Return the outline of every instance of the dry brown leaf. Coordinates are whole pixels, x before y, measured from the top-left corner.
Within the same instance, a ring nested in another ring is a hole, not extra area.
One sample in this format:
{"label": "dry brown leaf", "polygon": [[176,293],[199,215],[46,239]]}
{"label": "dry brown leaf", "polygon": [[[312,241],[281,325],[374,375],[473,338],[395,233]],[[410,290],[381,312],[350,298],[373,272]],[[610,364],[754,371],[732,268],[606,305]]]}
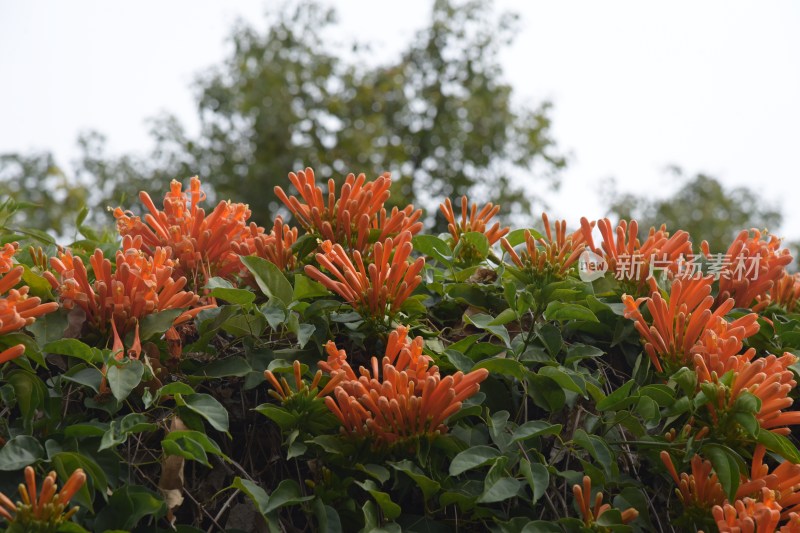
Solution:
{"label": "dry brown leaf", "polygon": [[[174,524],[173,510],[179,507],[184,501],[183,491],[184,485],[184,473],[185,459],[179,456],[167,455],[162,462],[162,471],[158,486],[160,491],[163,496],[168,508],[167,520]],[[174,431],[179,431],[188,429],[179,417],[174,417],[167,432],[168,433]]]}

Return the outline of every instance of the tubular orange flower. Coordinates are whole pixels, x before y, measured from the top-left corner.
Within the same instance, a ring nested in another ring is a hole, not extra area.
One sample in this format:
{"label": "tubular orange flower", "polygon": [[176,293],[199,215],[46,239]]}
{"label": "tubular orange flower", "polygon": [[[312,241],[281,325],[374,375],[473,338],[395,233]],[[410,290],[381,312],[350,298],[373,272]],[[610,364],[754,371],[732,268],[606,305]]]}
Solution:
{"label": "tubular orange flower", "polygon": [[331,379],[325,385],[322,389],[317,390],[323,375],[322,370],[317,371],[310,385],[306,384],[301,375],[301,363],[296,360],[293,364],[293,371],[295,383],[294,390],[285,378],[279,380],[271,370],[265,370],[264,373],[265,378],[272,387],[273,390],[269,390],[268,394],[279,401],[284,402],[295,394],[307,391],[313,394],[315,398],[322,398],[333,392],[334,388],[347,376],[343,373],[336,373],[331,375]]}
{"label": "tubular orange flower", "polygon": [[777,531],[780,519],[780,505],[775,500],[773,492],[763,487],[760,501],[747,497],[735,501],[733,505],[727,502],[722,505],[713,506],[712,513],[720,533],[772,533]]}
{"label": "tubular orange flower", "polygon": [[645,287],[645,281],[656,267],[676,272],[679,260],[684,256],[693,253],[688,233],[681,229],[670,236],[664,224],[657,230],[651,227],[644,242],[640,243],[638,236],[639,227],[636,220],[627,221],[621,220],[615,230],[608,218],[598,220],[597,225],[603,240],[600,247],[595,246],[592,234],[593,225],[584,216],[581,220],[581,228],[587,246],[606,261],[610,272],[621,274],[631,280],[640,287]]}
{"label": "tubular orange flower", "polygon": [[360,367],[358,378],[350,367],[345,353],[337,349],[331,340],[326,346],[328,360],[319,365],[333,376],[343,376],[342,380],[335,388],[332,396],[325,397],[326,404],[342,424],[342,432],[353,437],[370,439],[375,448],[394,445],[412,438],[446,432],[445,420],[460,409],[462,401],[477,393],[481,383],[488,375],[487,369],[480,369],[465,375],[461,372],[441,378],[437,368],[429,366],[431,360],[422,354],[422,338],[408,342],[406,328],[401,326],[391,335],[380,368],[376,356],[371,359],[371,370]]}
{"label": "tubular orange flower", "polygon": [[763,462],[767,448],[760,444],[756,446],[751,465],[751,472],[750,479],[755,480],[764,480],[766,488],[773,492],[773,497],[781,505],[781,519],[788,519],[790,515],[800,510],[800,465],[785,461],[781,463],[770,473],[768,466]]}
{"label": "tubular orange flower", "polygon": [[[794,401],[788,394],[797,386],[792,371],[787,368],[798,361],[796,356],[786,352],[781,358],[771,355],[745,363],[739,372],[735,372],[728,396],[727,408],[732,409],[736,400],[744,390],[753,394],[761,400],[761,409],[756,415],[761,428],[785,435],[790,434],[790,429],[786,426],[800,424],[800,411],[781,411],[793,405]],[[717,409],[712,403],[708,403],[709,409]]]}
{"label": "tubular orange flower", "polygon": [[[733,300],[728,300],[712,312],[714,298],[710,295],[713,276],[677,279],[672,283],[669,300],[663,298],[653,278],[651,278],[651,296],[634,300],[630,295],[625,294],[622,298],[625,307],[624,316],[632,320],[643,341],[646,352],[658,371],[663,371],[661,361],[674,365],[686,365],[692,361],[694,348],[710,325],[720,327],[719,322],[733,307]],[[751,314],[735,320],[725,327],[726,337],[734,336],[748,337],[758,332],[757,315]],[[652,318],[652,324],[648,324],[640,310],[642,303],[646,304]]]}
{"label": "tubular orange flower", "polygon": [[[192,292],[182,290],[186,284],[186,277],[173,278],[173,264],[168,249],[156,248],[151,258],[142,251],[142,237],[128,235],[123,238],[122,249],[116,252],[116,267],[112,274],[112,264],[98,248],[89,260],[96,280],[90,282],[82,258],[74,256],[68,251],[51,260],[51,266],[59,276],[59,281],[51,274],[47,277],[53,287],[57,289],[64,307],[70,309],[76,306],[84,311],[89,324],[105,334],[110,329],[112,320],[117,331],[121,337],[133,329],[145,315],[169,309],[191,308],[198,300],[198,296]],[[196,307],[178,316],[173,324],[179,324],[190,319],[205,307]]]}
{"label": "tubular orange flower", "polygon": [[748,315],[746,321],[741,321],[735,326],[719,316],[710,320],[700,338],[691,349],[691,355],[701,380],[712,381],[714,375],[720,377],[730,370],[740,371],[745,363],[755,357],[756,353],[754,348],[749,348],[745,353],[740,354],[743,347],[743,340],[757,332],[759,328],[755,315]]}
{"label": "tubular orange flower", "polygon": [[[5,245],[0,251],[0,335],[12,333],[32,324],[37,317],[54,311],[59,308],[57,302],[41,303],[40,298],[29,296],[29,286],[22,286],[18,289],[13,289],[22,279],[24,271],[22,266],[13,267],[13,257],[17,250],[16,243]],[[24,353],[26,347],[22,344],[18,344],[0,351],[0,364],[19,357]]]}
{"label": "tubular orange flower", "polygon": [[[294,269],[297,259],[291,248],[298,239],[298,230],[284,224],[282,219],[279,215],[274,222],[273,228],[270,233],[253,230],[250,235],[237,242],[231,242],[234,253],[243,256],[254,255],[265,259],[276,265],[282,270],[289,271]],[[248,271],[243,273],[243,277],[253,277]]]}
{"label": "tubular orange flower", "polygon": [[389,238],[375,244],[372,256],[374,262],[366,265],[360,251],[353,251],[353,261],[341,245],[326,241],[322,244],[323,253],[316,254],[317,262],[332,274],[331,278],[312,265],[305,266],[305,274],[341,296],[365,317],[372,317],[380,320],[394,315],[421,281],[420,273],[424,265],[424,258],[419,258],[409,263],[409,258],[412,251],[411,233],[406,231],[394,238]]}
{"label": "tubular orange flower", "polygon": [[[709,461],[703,459],[698,455],[694,455],[690,461],[691,474],[684,473],[678,474],[668,451],[664,450],[660,452],[660,459],[677,486],[675,491],[685,510],[700,510],[706,513],[716,505],[721,505],[727,500],[724,491],[717,475],[713,470],[712,465]],[[762,479],[746,480],[738,487],[736,497],[741,498],[764,487],[766,482]]]}
{"label": "tubular orange flower", "polygon": [[525,238],[526,250],[519,256],[505,237],[500,238],[501,245],[508,253],[516,266],[532,274],[543,276],[553,275],[557,279],[563,278],[579,258],[582,252],[585,239],[581,229],[567,236],[566,221],[555,221],[554,233],[546,213],[542,213],[546,237],[534,238],[530,231],[525,231]]}
{"label": "tubular orange flower", "polygon": [[[773,235],[769,235],[758,230],[754,229],[741,231],[724,255],[731,262],[723,268],[719,280],[719,291],[715,305],[720,305],[730,298],[734,299],[736,307],[748,307],[757,311],[769,305],[768,293],[773,286],[784,274],[785,268],[792,260],[790,252],[786,249],[781,249],[781,239]],[[702,241],[701,248],[706,257],[712,257],[707,241]]]}
{"label": "tubular orange flower", "polygon": [[189,194],[183,192],[181,183],[175,180],[171,181],[171,190],[166,195],[163,203],[164,209],[160,211],[146,192],[140,192],[139,198],[149,212],[144,216],[144,220],[120,208],[114,210],[118,230],[121,236],[142,237],[144,251],[150,255],[155,255],[159,249],[171,249],[174,260],[174,278],[186,277],[195,288],[201,287],[208,278],[215,276],[230,278],[239,272],[241,265],[238,255],[232,248],[232,243],[240,241],[250,235],[263,232],[263,228],[259,228],[253,223],[247,223],[251,213],[246,204],[221,201],[208,217],[199,205],[206,197],[197,176],[191,178]]}
{"label": "tubular orange flower", "polygon": [[10,271],[14,267],[13,258],[16,252],[18,247],[17,243],[6,243],[0,250],[0,274],[4,274]]}
{"label": "tubular orange flower", "polygon": [[466,196],[461,197],[461,222],[457,222],[452,203],[448,197],[444,203],[440,204],[440,209],[448,223],[448,229],[453,237],[454,244],[458,242],[462,234],[469,232],[483,233],[487,238],[491,246],[510,232],[510,227],[501,228],[500,223],[496,222],[493,226],[488,227],[491,220],[500,211],[500,206],[488,202],[479,212],[477,204],[469,204]]}
{"label": "tubular orange flower", "polygon": [[755,355],[751,350],[748,353],[738,356],[742,361],[734,367],[734,373],[730,386],[724,385],[716,371],[712,374],[706,367],[703,360],[699,355],[695,356],[696,371],[700,380],[718,385],[716,397],[706,405],[715,423],[719,421],[722,415],[735,411],[735,403],[745,390],[761,399],[761,410],[755,415],[761,427],[779,434],[787,434],[791,431],[786,426],[800,424],[800,411],[781,411],[794,403],[789,394],[796,386],[792,372],[787,368],[798,360],[789,352],[778,358],[773,355],[751,361],[747,358]]}
{"label": "tubular orange flower", "polygon": [[[578,503],[584,524],[590,528],[600,516],[611,508],[610,504],[603,504],[603,494],[600,490],[595,494],[594,507],[591,507],[591,478],[588,476],[584,476],[582,481],[583,485],[577,484],[573,485],[573,495]],[[633,508],[629,508],[621,512],[622,522],[627,524],[636,519],[639,514],[637,510]]]}
{"label": "tubular orange flower", "polygon": [[784,272],[783,276],[779,278],[769,292],[769,301],[781,307],[791,313],[795,312],[798,308],[798,301],[800,301],[800,273],[791,274]]}
{"label": "tubular orange flower", "polygon": [[5,518],[8,522],[24,527],[26,531],[55,531],[60,524],[67,521],[79,509],[75,507],[64,513],[71,498],[82,488],[86,480],[86,476],[82,469],[78,468],[72,473],[63,488],[58,493],[56,484],[57,474],[53,471],[46,476],[42,484],[41,491],[37,496],[37,487],[33,467],[27,466],[24,471],[25,483],[19,485],[19,493],[22,500],[15,504],[4,494],[0,492],[0,517]]}
{"label": "tubular orange flower", "polygon": [[394,207],[389,215],[384,206],[390,195],[391,179],[389,173],[385,173],[373,181],[367,181],[364,174],[355,175],[351,173],[346,178],[337,199],[334,179],[328,179],[328,193],[326,201],[320,186],[316,185],[314,171],[310,168],[289,174],[289,179],[299,193],[303,203],[295,196],[288,196],[280,186],[275,187],[275,193],[294,216],[299,224],[307,230],[343,247],[365,253],[370,243],[370,230],[381,230],[377,240],[381,241],[391,236],[407,231],[414,235],[422,229],[421,210],[416,210],[410,205],[401,211]]}

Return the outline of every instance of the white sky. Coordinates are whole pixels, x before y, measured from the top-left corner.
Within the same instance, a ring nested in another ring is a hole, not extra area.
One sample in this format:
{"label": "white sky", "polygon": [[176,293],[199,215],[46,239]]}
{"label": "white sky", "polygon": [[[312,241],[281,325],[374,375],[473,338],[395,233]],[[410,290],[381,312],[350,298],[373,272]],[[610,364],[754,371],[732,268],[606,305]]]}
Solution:
{"label": "white sky", "polygon": [[[765,2],[716,1],[655,3],[635,1],[584,1],[552,2],[499,1],[497,8],[511,8],[522,14],[519,37],[503,57],[505,71],[520,101],[535,103],[545,98],[554,102],[553,133],[562,151],[572,154],[560,193],[548,196],[552,211],[576,226],[579,216],[597,217],[605,215],[600,186],[607,177],[615,177],[620,190],[665,197],[679,185],[663,169],[670,164],[681,165],[688,174],[704,171],[731,185],[748,185],[782,206],[786,220],[778,234],[800,240],[800,160],[800,3],[789,0]],[[279,8],[279,2],[186,0],[119,2],[81,0],[16,2],[0,0],[0,152],[52,149],[64,165],[76,155],[75,140],[80,130],[96,129],[108,135],[113,152],[144,151],[150,146],[145,119],[165,109],[178,115],[193,131],[197,125],[191,83],[196,73],[228,56],[226,37],[238,16],[263,29],[265,11]],[[333,38],[375,43],[377,60],[393,56],[428,19],[431,0],[388,1],[346,0],[335,3],[341,24]]]}

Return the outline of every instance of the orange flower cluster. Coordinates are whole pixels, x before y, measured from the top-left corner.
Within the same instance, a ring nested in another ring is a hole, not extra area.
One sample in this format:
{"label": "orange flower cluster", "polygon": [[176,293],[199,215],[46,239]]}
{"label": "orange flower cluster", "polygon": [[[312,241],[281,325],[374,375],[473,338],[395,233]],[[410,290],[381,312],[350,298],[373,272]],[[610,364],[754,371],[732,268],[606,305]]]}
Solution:
{"label": "orange flower cluster", "polygon": [[[271,370],[265,370],[263,374],[274,390],[268,390],[268,394],[279,401],[284,402],[298,392],[308,391],[313,392],[318,386],[323,375],[321,370],[317,371],[310,385],[307,385],[302,378],[301,365],[299,361],[295,360],[293,364],[293,371],[295,382],[295,388],[293,389],[285,378],[278,379]],[[342,373],[336,373],[321,390],[315,394],[315,398],[321,398],[333,392],[335,388],[346,376]]]}
{"label": "orange flower cluster", "polygon": [[[7,243],[0,251],[0,335],[11,333],[19,330],[33,323],[37,317],[54,311],[59,308],[57,302],[41,303],[40,298],[28,296],[29,286],[23,286],[18,289],[13,288],[21,281],[24,271],[22,266],[13,267],[13,257],[17,250],[16,244]],[[0,352],[0,365],[21,356],[25,350],[25,345],[19,343]]]}
{"label": "orange flower cluster", "polygon": [[[598,520],[603,513],[611,509],[611,504],[602,504],[604,496],[599,490],[595,496],[594,507],[591,507],[591,478],[588,476],[584,476],[582,481],[583,485],[577,484],[573,485],[573,495],[578,503],[585,526],[590,527]],[[632,507],[621,512],[621,517],[623,524],[627,524],[638,518],[639,512]]]}
{"label": "orange flower cluster", "polygon": [[332,274],[331,278],[312,265],[307,265],[304,270],[307,275],[341,296],[364,316],[368,316],[380,319],[393,316],[421,281],[420,273],[424,265],[424,258],[418,258],[412,262],[409,260],[412,250],[411,233],[406,231],[394,238],[389,237],[382,242],[375,243],[372,253],[373,262],[365,265],[364,259],[359,251],[353,251],[353,261],[341,245],[326,241],[322,244],[323,253],[316,254],[317,262]]}
{"label": "orange flower cluster", "polygon": [[717,505],[711,510],[720,533],[771,533],[777,530],[780,519],[780,507],[775,500],[772,491],[763,487],[760,501],[747,497],[735,501],[733,505],[726,502],[723,506]]}
{"label": "orange flower cluster", "polygon": [[[750,477],[742,476],[733,505],[728,502],[718,478],[710,463],[695,455],[691,462],[692,474],[681,473],[679,477],[668,452],[662,450],[660,457],[677,486],[676,492],[685,509],[706,511],[711,510],[720,532],[763,532],[770,533],[775,531],[800,533],[800,517],[797,513],[800,508],[800,466],[787,461],[779,464],[771,473],[763,461],[767,449],[762,445],[758,445],[752,459]],[[786,523],[778,530],[781,521]]]}
{"label": "orange flower cluster", "polygon": [[557,279],[563,278],[579,258],[582,252],[585,240],[584,233],[580,230],[568,235],[566,228],[566,220],[556,221],[554,231],[552,229],[547,215],[543,212],[542,216],[546,237],[534,238],[530,231],[525,231],[525,238],[526,250],[519,256],[504,236],[500,240],[501,244],[517,267],[523,270],[545,276],[552,275]]}
{"label": "orange flower cluster", "polygon": [[800,465],[785,461],[781,463],[770,473],[768,466],[763,462],[767,449],[762,445],[757,445],[752,458],[750,480],[763,480],[765,487],[774,493],[774,497],[781,504],[781,517],[786,520],[792,514],[800,511]]}
{"label": "orange flower cluster", "polygon": [[587,246],[606,261],[610,272],[618,272],[628,270],[625,265],[632,265],[632,258],[637,258],[641,262],[628,277],[641,286],[645,286],[645,281],[651,274],[651,261],[656,260],[661,268],[669,265],[668,270],[677,271],[679,260],[684,256],[692,253],[692,248],[687,231],[679,230],[670,236],[663,224],[658,230],[651,227],[645,241],[641,244],[638,235],[639,226],[636,220],[627,221],[621,220],[615,230],[608,218],[597,220],[597,226],[603,239],[600,248],[596,246],[592,235],[593,225],[584,216],[581,220],[581,228]]}
{"label": "orange flower cluster", "polygon": [[[720,347],[730,347],[729,339],[733,338],[739,341],[754,334],[758,331],[757,316],[751,313],[728,324],[723,318],[733,307],[733,300],[728,300],[712,311],[714,299],[711,295],[712,276],[677,279],[673,282],[668,301],[663,298],[653,278],[650,284],[651,296],[636,299],[626,294],[622,298],[625,307],[624,316],[632,320],[644,343],[645,350],[657,370],[663,372],[662,361],[673,366],[683,366],[693,361],[693,354],[709,348],[721,335]],[[640,309],[644,302],[652,318],[652,325],[645,319]]]}
{"label": "orange flower cluster", "polygon": [[24,531],[55,531],[59,525],[69,520],[72,515],[77,511],[79,507],[74,507],[65,513],[68,503],[72,498],[82,487],[86,480],[86,476],[82,469],[77,469],[72,473],[61,491],[57,493],[56,472],[52,471],[45,478],[37,499],[37,486],[33,467],[27,466],[24,471],[25,483],[19,485],[19,493],[22,501],[15,504],[4,494],[0,491],[0,517],[4,518],[13,525],[21,526]]}
{"label": "orange flower cluster", "polygon": [[[284,224],[281,216],[275,217],[273,228],[270,233],[266,233],[259,228],[253,231],[241,241],[235,241],[231,242],[232,249],[235,254],[242,256],[254,255],[265,259],[284,271],[290,271],[295,268],[297,259],[292,248],[298,238],[298,229]],[[249,272],[242,273],[244,277],[249,277]]]}
{"label": "orange flower cluster", "polygon": [[510,232],[510,227],[501,228],[500,223],[496,222],[493,226],[489,227],[490,221],[500,211],[500,206],[488,202],[479,212],[477,204],[469,204],[466,196],[461,197],[461,222],[457,222],[452,203],[448,197],[444,203],[440,204],[440,209],[448,223],[448,229],[453,238],[454,244],[458,243],[461,235],[470,232],[476,232],[485,234],[491,246]]}
{"label": "orange flower cluster", "polygon": [[798,309],[798,303],[800,300],[800,273],[790,274],[785,272],[775,283],[769,292],[769,298],[770,302],[779,306],[791,314]]}
{"label": "orange flower cluster", "polygon": [[459,410],[463,401],[478,392],[480,383],[489,375],[487,369],[479,369],[465,375],[461,372],[442,378],[436,366],[430,366],[432,360],[422,353],[423,343],[421,336],[409,342],[407,328],[401,325],[389,335],[384,356],[380,365],[376,357],[371,358],[371,370],[360,367],[358,377],[347,361],[346,353],[330,341],[326,346],[328,359],[319,366],[333,377],[344,376],[335,388],[332,396],[325,397],[326,405],[342,423],[342,432],[354,437],[371,440],[374,447],[390,446],[417,437],[446,432],[445,420]]}
{"label": "orange flower cluster", "polygon": [[[660,452],[660,457],[668,472],[677,486],[676,493],[685,509],[697,509],[709,511],[716,505],[721,505],[727,500],[724,491],[717,475],[713,470],[711,462],[703,459],[698,455],[694,455],[690,462],[691,474],[683,473],[679,476],[668,452],[664,450]],[[765,486],[765,480],[761,479],[754,480],[743,480],[738,487],[736,497],[741,498],[759,490]]]}
{"label": "orange flower cluster", "polygon": [[[776,433],[786,435],[790,433],[789,425],[800,424],[800,411],[782,412],[795,402],[788,394],[798,385],[788,367],[798,361],[797,357],[786,352],[781,358],[771,355],[751,361],[739,356],[741,363],[739,369],[734,372],[733,379],[729,387],[722,384],[715,373],[711,375],[700,358],[696,359],[699,380],[718,384],[718,393],[716,398],[706,404],[715,424],[719,419],[721,414],[732,411],[737,400],[745,390],[761,400],[761,407],[756,416],[761,428],[767,429]],[[753,357],[753,351],[748,356]]]}
{"label": "orange flower cluster", "polygon": [[[168,249],[156,247],[150,257],[142,251],[142,235],[123,237],[122,248],[116,252],[115,267],[112,273],[112,264],[98,248],[89,259],[95,278],[91,283],[83,260],[67,251],[51,259],[51,267],[59,275],[59,279],[50,273],[45,273],[53,288],[58,289],[60,298],[65,308],[71,309],[77,306],[85,312],[88,323],[102,332],[107,332],[113,322],[117,332],[122,336],[137,326],[139,320],[149,314],[170,309],[191,308],[198,300],[198,296],[192,292],[183,290],[187,282],[185,277],[173,278],[173,264]],[[180,315],[173,323],[178,324],[189,320],[204,308],[197,307]]]}
{"label": "orange flower cluster", "polygon": [[190,179],[190,191],[183,192],[181,183],[175,180],[171,181],[171,191],[164,197],[163,210],[159,210],[146,192],[140,192],[139,198],[149,212],[143,219],[119,208],[114,210],[118,230],[121,236],[141,237],[144,251],[154,256],[158,250],[170,249],[175,262],[173,275],[177,278],[184,277],[191,281],[193,287],[199,288],[212,276],[230,278],[241,270],[241,262],[231,243],[244,241],[248,237],[264,232],[253,223],[247,223],[251,213],[246,204],[221,201],[208,217],[200,204],[206,197],[198,177]]}
{"label": "orange flower cluster", "polygon": [[[781,239],[773,235],[763,234],[758,229],[741,231],[724,255],[730,260],[730,264],[725,267],[720,274],[719,289],[716,305],[720,305],[730,298],[734,299],[736,307],[747,307],[756,311],[765,308],[769,303],[768,293],[773,286],[784,274],[785,268],[793,260],[788,249],[781,249]],[[706,257],[712,257],[707,241],[702,241],[701,248]]]}
{"label": "orange flower cluster", "polygon": [[384,206],[390,195],[391,178],[387,172],[373,181],[366,181],[365,174],[348,174],[337,199],[335,183],[333,179],[328,180],[328,192],[326,200],[321,188],[316,184],[314,172],[310,167],[304,170],[289,174],[289,179],[299,193],[302,201],[295,196],[288,196],[281,187],[275,186],[275,193],[297,220],[307,231],[318,234],[322,239],[337,243],[343,247],[365,253],[369,247],[371,230],[379,230],[378,240],[382,241],[391,236],[407,231],[414,235],[422,229],[421,210],[416,210],[410,205],[401,211],[395,207],[389,214]]}

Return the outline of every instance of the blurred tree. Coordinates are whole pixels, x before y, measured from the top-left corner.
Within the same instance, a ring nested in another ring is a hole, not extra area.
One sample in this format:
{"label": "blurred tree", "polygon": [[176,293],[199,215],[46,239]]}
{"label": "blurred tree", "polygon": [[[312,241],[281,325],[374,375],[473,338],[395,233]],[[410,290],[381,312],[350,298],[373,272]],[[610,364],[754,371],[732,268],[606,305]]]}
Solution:
{"label": "blurred tree", "polygon": [[97,184],[90,198],[96,206],[115,205],[124,197],[131,208],[136,192],[145,187],[154,196],[168,187],[168,180],[199,174],[213,189],[211,196],[249,202],[256,221],[267,223],[279,207],[271,189],[276,185],[286,185],[286,173],[311,165],[321,179],[341,178],[350,171],[375,176],[388,169],[398,183],[391,200],[398,204],[417,202],[434,216],[437,203],[445,196],[470,195],[479,201],[500,200],[508,212],[529,213],[536,190],[556,185],[555,174],[566,165],[550,135],[549,103],[533,108],[513,104],[511,87],[503,79],[498,53],[513,40],[515,15],[495,16],[488,1],[477,0],[455,3],[448,0],[434,0],[431,22],[414,37],[399,58],[385,65],[369,64],[369,47],[353,44],[354,61],[344,61],[342,52],[322,37],[334,27],[335,13],[313,2],[294,3],[273,16],[265,33],[241,23],[232,32],[233,52],[223,63],[200,76],[196,84],[200,135],[189,136],[176,116],[162,116],[153,122],[154,152],[145,156],[112,157],[106,153],[102,136],[93,133],[79,139],[83,153],[75,173]]}
{"label": "blurred tree", "polygon": [[49,230],[58,235],[63,235],[74,227],[75,218],[83,206],[90,203],[89,190],[85,183],[69,178],[61,167],[57,165],[52,154],[45,152],[34,152],[26,154],[4,154],[0,156],[0,201],[6,208],[0,218],[0,229],[18,232],[24,228]]}
{"label": "blurred tree", "polygon": [[672,197],[656,200],[631,194],[618,194],[614,191],[610,196],[610,212],[621,218],[639,220],[641,231],[645,233],[652,226],[666,225],[669,230],[684,229],[691,234],[693,242],[698,243],[702,240],[707,240],[712,250],[722,252],[726,250],[737,233],[743,229],[753,228],[774,230],[781,224],[782,215],[779,209],[769,205],[753,190],[747,187],[725,188],[717,179],[700,173],[689,180],[677,166],[669,169],[680,180],[685,182]]}

